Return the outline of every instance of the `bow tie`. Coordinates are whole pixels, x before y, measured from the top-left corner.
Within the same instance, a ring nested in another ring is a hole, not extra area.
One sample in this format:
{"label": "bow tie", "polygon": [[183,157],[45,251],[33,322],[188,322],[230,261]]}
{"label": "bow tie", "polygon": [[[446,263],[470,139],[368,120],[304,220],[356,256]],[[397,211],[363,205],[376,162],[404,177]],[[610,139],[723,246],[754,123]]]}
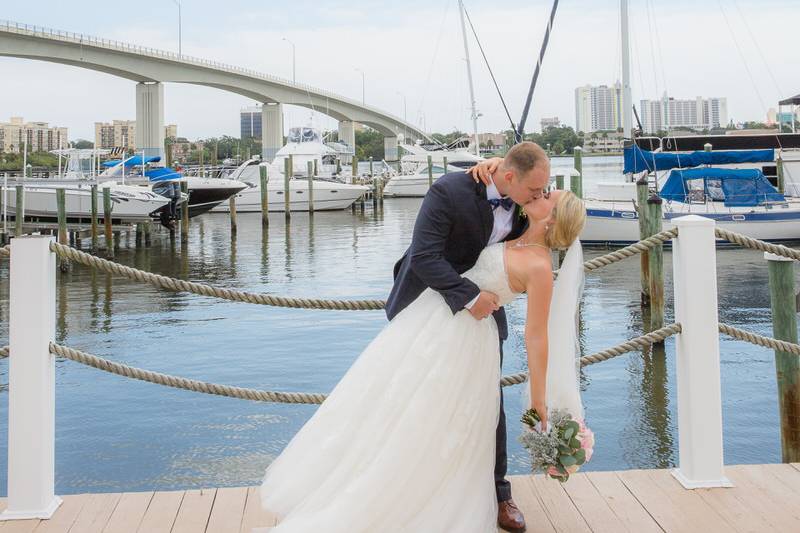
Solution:
{"label": "bow tie", "polygon": [[498,199],[494,198],[492,199],[488,199],[488,201],[492,207],[492,210],[495,210],[498,206],[502,206],[506,210],[511,210],[515,202],[510,198],[506,198],[502,198]]}

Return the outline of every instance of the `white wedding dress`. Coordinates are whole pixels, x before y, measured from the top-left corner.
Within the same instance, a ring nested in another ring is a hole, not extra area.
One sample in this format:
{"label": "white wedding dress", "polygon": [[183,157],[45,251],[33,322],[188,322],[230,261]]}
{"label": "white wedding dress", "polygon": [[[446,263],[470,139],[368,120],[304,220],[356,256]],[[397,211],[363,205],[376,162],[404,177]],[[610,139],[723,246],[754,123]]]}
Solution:
{"label": "white wedding dress", "polygon": [[[497,531],[497,506],[494,483],[495,434],[499,413],[499,339],[494,319],[476,321],[466,310],[453,314],[440,294],[427,288],[416,300],[394,318],[364,350],[317,411],[267,469],[260,491],[263,507],[279,516],[278,526],[261,530],[273,533],[307,533],[313,531],[350,533],[431,532],[487,533]],[[518,296],[509,288],[504,261],[503,242],[484,248],[474,267],[463,274],[484,290],[496,293],[502,306]]]}

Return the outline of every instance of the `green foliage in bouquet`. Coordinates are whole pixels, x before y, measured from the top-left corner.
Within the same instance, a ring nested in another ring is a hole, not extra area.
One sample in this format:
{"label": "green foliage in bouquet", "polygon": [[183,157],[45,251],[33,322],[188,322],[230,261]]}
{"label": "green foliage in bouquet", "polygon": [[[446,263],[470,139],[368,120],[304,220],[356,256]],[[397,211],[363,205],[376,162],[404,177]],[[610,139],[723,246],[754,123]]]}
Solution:
{"label": "green foliage in bouquet", "polygon": [[542,432],[540,427],[541,417],[534,409],[529,409],[522,415],[522,421],[531,431],[527,432],[520,437],[520,441],[531,454],[533,471],[543,471],[552,478],[564,482],[568,481],[570,475],[587,461],[586,451],[582,446],[579,436],[581,432],[581,426],[567,411],[557,409],[552,411],[548,423],[548,428],[547,432]]}

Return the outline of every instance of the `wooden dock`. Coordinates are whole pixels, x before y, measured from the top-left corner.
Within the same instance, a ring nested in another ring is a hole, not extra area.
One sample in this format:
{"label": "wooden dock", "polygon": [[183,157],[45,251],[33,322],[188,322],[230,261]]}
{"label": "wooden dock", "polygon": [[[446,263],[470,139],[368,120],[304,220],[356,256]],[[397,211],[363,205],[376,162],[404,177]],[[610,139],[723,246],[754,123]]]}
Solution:
{"label": "wooden dock", "polygon": [[[685,490],[666,470],[633,470],[614,472],[593,472],[576,474],[564,485],[541,476],[511,476],[514,498],[526,516],[529,532],[643,533],[664,531],[686,533],[800,531],[800,464],[730,465],[724,471],[736,487],[726,488]],[[141,492],[63,496],[64,503],[49,521],[29,520],[0,523],[0,533],[250,533],[252,528],[275,525],[275,517],[261,509],[256,487],[243,487],[163,492]]]}

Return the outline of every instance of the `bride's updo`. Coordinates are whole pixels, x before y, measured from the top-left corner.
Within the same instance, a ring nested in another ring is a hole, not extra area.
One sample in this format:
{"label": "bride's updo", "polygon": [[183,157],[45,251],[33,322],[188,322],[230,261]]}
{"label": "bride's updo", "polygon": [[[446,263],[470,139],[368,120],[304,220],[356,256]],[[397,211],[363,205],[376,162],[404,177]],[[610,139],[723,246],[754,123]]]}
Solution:
{"label": "bride's updo", "polygon": [[569,247],[578,237],[584,226],[586,218],[586,210],[583,201],[570,191],[561,191],[551,214],[551,221],[544,235],[546,245],[552,249],[564,249]]}

